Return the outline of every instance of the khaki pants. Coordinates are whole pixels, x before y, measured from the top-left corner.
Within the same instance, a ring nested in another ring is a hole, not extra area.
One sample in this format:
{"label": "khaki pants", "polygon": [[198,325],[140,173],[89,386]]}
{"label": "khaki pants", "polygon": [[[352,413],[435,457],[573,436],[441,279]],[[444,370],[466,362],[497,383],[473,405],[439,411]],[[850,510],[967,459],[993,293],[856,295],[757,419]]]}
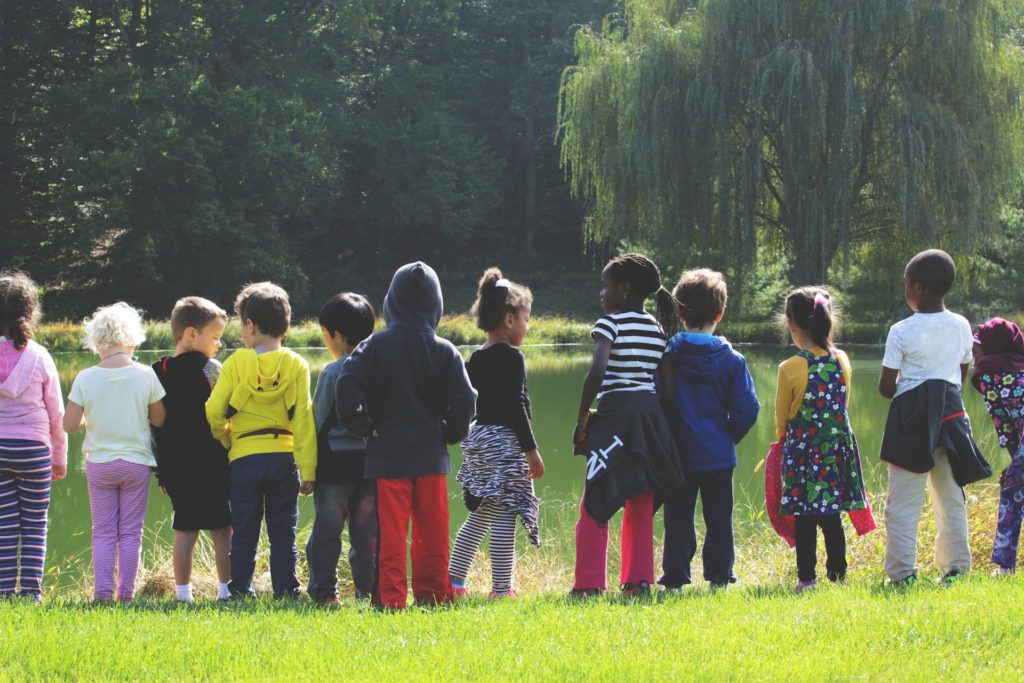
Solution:
{"label": "khaki pants", "polygon": [[962,488],[955,482],[945,448],[940,446],[934,454],[935,466],[930,472],[921,474],[908,471],[890,464],[888,468],[889,477],[888,496],[884,515],[886,535],[885,571],[891,580],[896,581],[906,578],[916,572],[917,546],[917,534],[926,483],[932,504],[937,530],[935,541],[935,564],[943,575],[954,570],[967,572],[971,565],[965,498]]}

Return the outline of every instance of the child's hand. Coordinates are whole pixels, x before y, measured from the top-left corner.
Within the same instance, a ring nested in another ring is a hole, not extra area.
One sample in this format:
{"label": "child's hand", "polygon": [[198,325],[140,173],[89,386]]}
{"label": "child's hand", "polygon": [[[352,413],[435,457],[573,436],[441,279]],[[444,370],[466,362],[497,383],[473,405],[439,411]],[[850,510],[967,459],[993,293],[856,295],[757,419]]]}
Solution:
{"label": "child's hand", "polygon": [[165,495],[169,495],[165,486],[160,486],[159,489],[161,493]]}
{"label": "child's hand", "polygon": [[545,470],[543,461],[537,449],[533,449],[533,450],[526,452],[525,455],[529,468],[529,475],[530,479],[537,479],[543,476]]}
{"label": "child's hand", "polygon": [[67,473],[67,468],[66,464],[52,464],[51,480],[56,481],[61,480],[65,478]]}
{"label": "child's hand", "polygon": [[303,495],[308,495],[312,493],[314,488],[314,481],[302,481],[300,487],[299,492]]}
{"label": "child's hand", "polygon": [[585,443],[587,439],[587,427],[590,417],[595,411],[591,410],[585,415],[580,417],[574,430],[573,441],[574,446]]}

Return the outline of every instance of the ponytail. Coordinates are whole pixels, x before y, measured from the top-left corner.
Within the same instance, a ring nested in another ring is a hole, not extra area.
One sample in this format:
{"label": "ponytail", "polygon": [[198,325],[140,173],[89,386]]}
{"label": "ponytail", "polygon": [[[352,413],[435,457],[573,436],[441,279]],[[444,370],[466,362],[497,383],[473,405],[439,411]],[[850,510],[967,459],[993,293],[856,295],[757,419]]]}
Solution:
{"label": "ponytail", "polygon": [[839,319],[832,301],[831,295],[826,288],[809,286],[793,290],[786,298],[784,313],[778,317],[783,328],[790,323],[800,329],[817,346],[828,351],[834,350],[833,336],[838,326]]}
{"label": "ponytail", "polygon": [[0,271],[0,334],[10,338],[18,350],[24,349],[29,340],[33,338],[33,326],[40,316],[37,285],[26,275],[18,271]]}
{"label": "ponytail", "polygon": [[656,317],[666,335],[671,337],[677,331],[679,314],[676,301],[669,290],[662,286],[656,291],[656,309],[657,313]]}

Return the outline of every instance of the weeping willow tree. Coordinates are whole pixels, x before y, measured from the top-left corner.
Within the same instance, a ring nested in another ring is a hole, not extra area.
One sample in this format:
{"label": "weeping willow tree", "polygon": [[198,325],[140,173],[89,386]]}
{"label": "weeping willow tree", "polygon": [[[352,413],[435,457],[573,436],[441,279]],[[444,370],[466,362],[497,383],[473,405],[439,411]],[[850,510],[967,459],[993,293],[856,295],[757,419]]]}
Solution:
{"label": "weeping willow tree", "polygon": [[563,75],[559,114],[561,154],[576,193],[594,199],[586,230],[589,239],[665,237],[709,255],[719,266],[750,263],[761,244],[774,243],[788,256],[794,281],[826,281],[830,265],[853,244],[883,240],[902,245],[941,244],[955,249],[973,246],[993,223],[1015,160],[1019,55],[1003,38],[1000,10],[992,0],[704,0],[625,0],[622,14],[608,18],[600,31],[580,30],[576,39],[578,62]]}

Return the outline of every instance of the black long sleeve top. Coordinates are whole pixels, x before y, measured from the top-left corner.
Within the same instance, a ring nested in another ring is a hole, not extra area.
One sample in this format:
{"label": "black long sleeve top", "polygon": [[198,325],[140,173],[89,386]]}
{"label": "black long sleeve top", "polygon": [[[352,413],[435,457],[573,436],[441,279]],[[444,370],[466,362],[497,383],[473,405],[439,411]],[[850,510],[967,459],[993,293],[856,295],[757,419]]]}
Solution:
{"label": "black long sleeve top", "polygon": [[509,427],[514,431],[524,452],[537,448],[531,425],[531,405],[527,385],[525,357],[521,351],[505,343],[500,343],[473,352],[466,365],[471,382],[478,393],[476,408],[476,423],[480,425],[497,425]]}

